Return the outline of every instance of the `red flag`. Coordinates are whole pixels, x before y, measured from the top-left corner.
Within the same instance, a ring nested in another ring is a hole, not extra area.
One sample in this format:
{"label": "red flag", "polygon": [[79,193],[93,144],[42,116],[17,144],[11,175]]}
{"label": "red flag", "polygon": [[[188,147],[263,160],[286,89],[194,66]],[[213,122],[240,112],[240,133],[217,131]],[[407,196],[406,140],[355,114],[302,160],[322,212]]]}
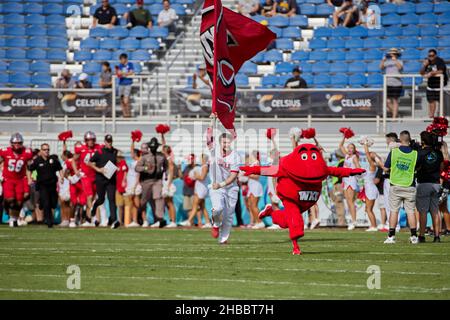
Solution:
{"label": "red flag", "polygon": [[205,0],[202,12],[202,20],[200,32],[200,37],[203,49],[203,53],[207,68],[208,74],[212,83],[212,112],[216,113],[223,126],[234,133],[234,125],[236,98],[236,91],[235,76],[244,62],[250,59],[260,51],[264,50],[276,37],[268,28],[253,20],[226,8],[222,7],[221,0]]}

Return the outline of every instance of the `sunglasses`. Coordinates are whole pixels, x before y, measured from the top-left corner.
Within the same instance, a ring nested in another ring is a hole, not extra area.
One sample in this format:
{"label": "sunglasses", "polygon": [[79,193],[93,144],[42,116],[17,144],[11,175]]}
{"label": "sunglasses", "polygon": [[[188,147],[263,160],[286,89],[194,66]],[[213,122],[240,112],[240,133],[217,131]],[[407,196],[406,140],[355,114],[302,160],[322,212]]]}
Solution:
{"label": "sunglasses", "polygon": [[14,142],[11,144],[16,145],[21,145],[24,143],[20,142]]}
{"label": "sunglasses", "polygon": [[50,149],[41,149],[41,151],[50,151]]}

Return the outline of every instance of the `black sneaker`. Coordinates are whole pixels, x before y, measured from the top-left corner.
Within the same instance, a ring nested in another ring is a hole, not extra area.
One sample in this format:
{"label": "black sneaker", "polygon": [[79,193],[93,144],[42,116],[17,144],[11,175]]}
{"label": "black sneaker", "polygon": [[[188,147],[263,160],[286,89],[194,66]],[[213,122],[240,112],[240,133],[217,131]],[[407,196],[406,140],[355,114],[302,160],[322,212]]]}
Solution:
{"label": "black sneaker", "polygon": [[435,236],[433,242],[434,243],[440,243],[441,241],[439,236]]}
{"label": "black sneaker", "polygon": [[449,236],[450,234],[450,230],[445,230],[443,233],[444,236]]}
{"label": "black sneaker", "polygon": [[164,228],[167,224],[166,220],[165,219],[161,219],[163,220],[160,220],[160,224],[159,228]]}
{"label": "black sneaker", "polygon": [[116,229],[120,227],[120,222],[118,221],[116,221],[112,224],[111,229]]}
{"label": "black sneaker", "polygon": [[421,243],[425,243],[426,241],[426,240],[425,236],[418,236],[418,242]]}

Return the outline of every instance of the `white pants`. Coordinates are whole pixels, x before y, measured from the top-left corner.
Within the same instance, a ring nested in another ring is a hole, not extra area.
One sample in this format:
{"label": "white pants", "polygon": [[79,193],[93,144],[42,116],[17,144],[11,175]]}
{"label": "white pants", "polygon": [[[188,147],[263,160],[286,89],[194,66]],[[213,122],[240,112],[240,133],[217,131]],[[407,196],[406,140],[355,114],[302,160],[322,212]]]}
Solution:
{"label": "white pants", "polygon": [[233,222],[233,216],[238,197],[238,193],[239,189],[237,186],[234,186],[230,188],[221,188],[217,190],[210,190],[210,195],[212,206],[212,215],[213,223],[215,227],[219,227],[219,242],[222,243],[226,241],[229,237],[231,230]]}
{"label": "white pants", "polygon": [[[389,203],[390,182],[390,180],[388,179],[386,179],[384,180],[383,189],[384,203],[386,212],[387,220],[387,224],[389,224],[391,211]],[[400,221],[400,214],[398,214],[398,224]]]}

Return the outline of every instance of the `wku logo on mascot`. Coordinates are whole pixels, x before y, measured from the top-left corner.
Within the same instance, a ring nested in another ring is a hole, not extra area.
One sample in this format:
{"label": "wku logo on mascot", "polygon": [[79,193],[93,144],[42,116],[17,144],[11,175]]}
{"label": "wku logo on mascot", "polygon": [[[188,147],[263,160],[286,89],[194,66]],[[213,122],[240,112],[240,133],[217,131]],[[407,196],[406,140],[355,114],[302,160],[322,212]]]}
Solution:
{"label": "wku logo on mascot", "polygon": [[314,144],[301,144],[294,149],[290,154],[280,158],[280,164],[276,166],[244,166],[239,168],[247,175],[255,174],[259,175],[277,177],[277,182],[276,191],[284,206],[284,210],[273,211],[271,205],[267,205],[265,209],[260,213],[259,217],[272,216],[273,222],[283,228],[289,228],[289,236],[293,243],[293,254],[296,255],[302,254],[298,245],[298,238],[303,237],[304,233],[304,224],[302,213],[306,211],[314,205],[319,198],[322,187],[322,181],[326,179],[329,175],[341,178],[364,173],[364,169],[356,168],[358,169],[332,167],[328,167],[319,150]]}

